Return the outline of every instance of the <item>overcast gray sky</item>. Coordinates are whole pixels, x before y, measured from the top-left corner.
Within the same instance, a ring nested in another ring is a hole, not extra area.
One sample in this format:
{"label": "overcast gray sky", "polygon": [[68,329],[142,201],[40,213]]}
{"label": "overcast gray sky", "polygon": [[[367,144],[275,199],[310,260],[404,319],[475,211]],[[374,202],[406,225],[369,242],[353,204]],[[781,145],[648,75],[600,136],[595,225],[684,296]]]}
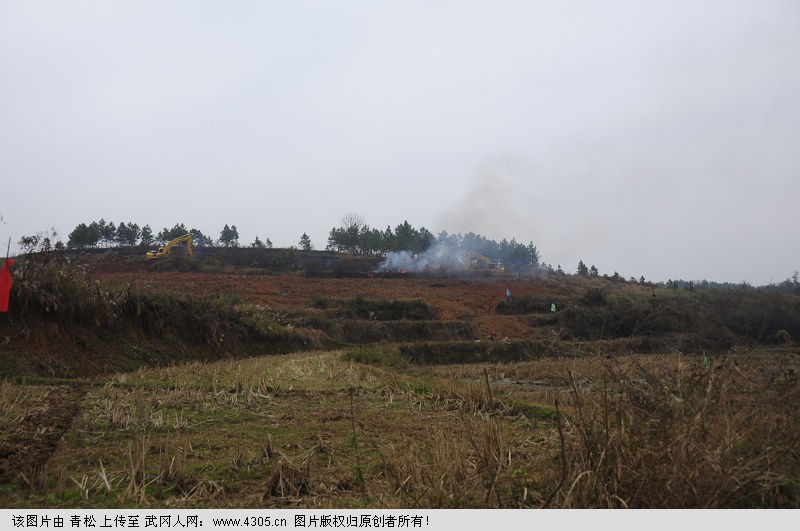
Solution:
{"label": "overcast gray sky", "polygon": [[215,2],[193,1],[0,1],[0,241],[56,227],[64,241],[77,224],[101,219],[149,224],[156,232],[180,222],[217,238],[225,223],[237,225],[242,245],[267,237],[277,246],[295,245],[306,231],[317,249],[325,247],[329,230],[347,213],[359,213],[372,228],[408,222],[417,227],[536,243],[545,261],[574,272],[579,258],[605,272],[661,280],[672,278],[778,283],[800,268],[800,172],[800,2],[775,0],[747,1],[357,1]]}

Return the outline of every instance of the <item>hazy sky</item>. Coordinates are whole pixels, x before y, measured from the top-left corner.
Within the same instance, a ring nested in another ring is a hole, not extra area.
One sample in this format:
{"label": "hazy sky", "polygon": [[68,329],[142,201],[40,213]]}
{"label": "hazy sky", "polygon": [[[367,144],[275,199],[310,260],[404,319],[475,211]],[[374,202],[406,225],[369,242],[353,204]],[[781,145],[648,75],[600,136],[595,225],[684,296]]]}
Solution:
{"label": "hazy sky", "polygon": [[372,228],[408,222],[417,227],[536,243],[545,261],[574,272],[579,258],[603,272],[661,280],[676,278],[779,283],[800,266],[800,4],[796,1],[435,1],[85,1],[0,1],[0,242],[55,227],[64,241],[77,224],[101,219],[151,225],[155,232],[180,222],[217,238],[225,223],[237,225],[242,245],[267,237],[277,246],[295,245],[306,231],[317,249],[325,247],[329,230],[348,213],[359,213]]}

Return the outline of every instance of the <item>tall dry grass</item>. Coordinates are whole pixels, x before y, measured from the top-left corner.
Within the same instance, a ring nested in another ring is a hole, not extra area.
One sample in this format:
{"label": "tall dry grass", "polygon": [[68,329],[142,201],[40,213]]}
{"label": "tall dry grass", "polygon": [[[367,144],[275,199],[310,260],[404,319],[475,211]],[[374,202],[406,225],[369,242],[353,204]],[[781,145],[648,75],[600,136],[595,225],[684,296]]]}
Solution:
{"label": "tall dry grass", "polygon": [[497,488],[497,483],[505,467],[504,455],[506,454],[497,420],[489,416],[479,415],[478,417],[461,415],[464,428],[453,433],[438,427],[429,427],[416,438],[401,446],[390,444],[384,450],[382,474],[393,486],[395,495],[404,500],[402,506],[423,507],[502,507],[510,500],[503,500]]}
{"label": "tall dry grass", "polygon": [[609,365],[603,375],[590,386],[578,387],[579,374],[572,370],[570,377],[571,392],[562,394],[558,403],[562,474],[558,485],[549,501],[554,506],[575,508],[598,507],[666,508],[783,508],[800,506],[800,456],[796,442],[800,433],[796,408],[800,388],[794,371],[781,372],[772,368],[742,367],[732,358],[722,358],[705,365],[696,361],[683,364],[680,357],[668,356],[659,364]]}

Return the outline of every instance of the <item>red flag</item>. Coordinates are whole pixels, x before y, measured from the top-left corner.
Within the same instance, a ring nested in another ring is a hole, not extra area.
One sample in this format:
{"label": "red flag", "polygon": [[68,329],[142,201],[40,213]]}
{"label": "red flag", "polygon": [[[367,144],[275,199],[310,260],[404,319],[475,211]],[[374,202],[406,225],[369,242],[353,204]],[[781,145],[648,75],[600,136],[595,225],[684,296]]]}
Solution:
{"label": "red flag", "polygon": [[12,288],[12,280],[10,270],[10,266],[14,265],[14,260],[10,258],[6,260],[6,261],[0,273],[0,312],[8,312],[8,308],[11,286]]}

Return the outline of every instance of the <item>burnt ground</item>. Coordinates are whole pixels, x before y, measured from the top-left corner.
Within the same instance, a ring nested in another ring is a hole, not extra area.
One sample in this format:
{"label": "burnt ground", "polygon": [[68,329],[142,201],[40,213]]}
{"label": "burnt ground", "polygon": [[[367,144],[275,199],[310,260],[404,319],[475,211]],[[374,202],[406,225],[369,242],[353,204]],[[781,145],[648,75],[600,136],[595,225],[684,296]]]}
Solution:
{"label": "burnt ground", "polygon": [[379,300],[401,300],[418,299],[435,309],[440,321],[466,321],[473,328],[475,340],[492,335],[514,339],[538,337],[542,331],[533,329],[517,316],[499,315],[494,312],[495,305],[505,299],[507,289],[511,289],[512,297],[534,297],[557,301],[566,300],[577,295],[557,282],[532,276],[514,275],[478,275],[470,276],[424,275],[401,275],[346,277],[305,276],[294,273],[265,274],[257,270],[249,272],[181,272],[152,270],[147,263],[124,266],[97,264],[90,269],[91,277],[97,280],[147,291],[168,291],[182,295],[234,297],[242,303],[257,305],[277,313],[297,313],[310,307],[319,299],[343,300],[358,297]]}

